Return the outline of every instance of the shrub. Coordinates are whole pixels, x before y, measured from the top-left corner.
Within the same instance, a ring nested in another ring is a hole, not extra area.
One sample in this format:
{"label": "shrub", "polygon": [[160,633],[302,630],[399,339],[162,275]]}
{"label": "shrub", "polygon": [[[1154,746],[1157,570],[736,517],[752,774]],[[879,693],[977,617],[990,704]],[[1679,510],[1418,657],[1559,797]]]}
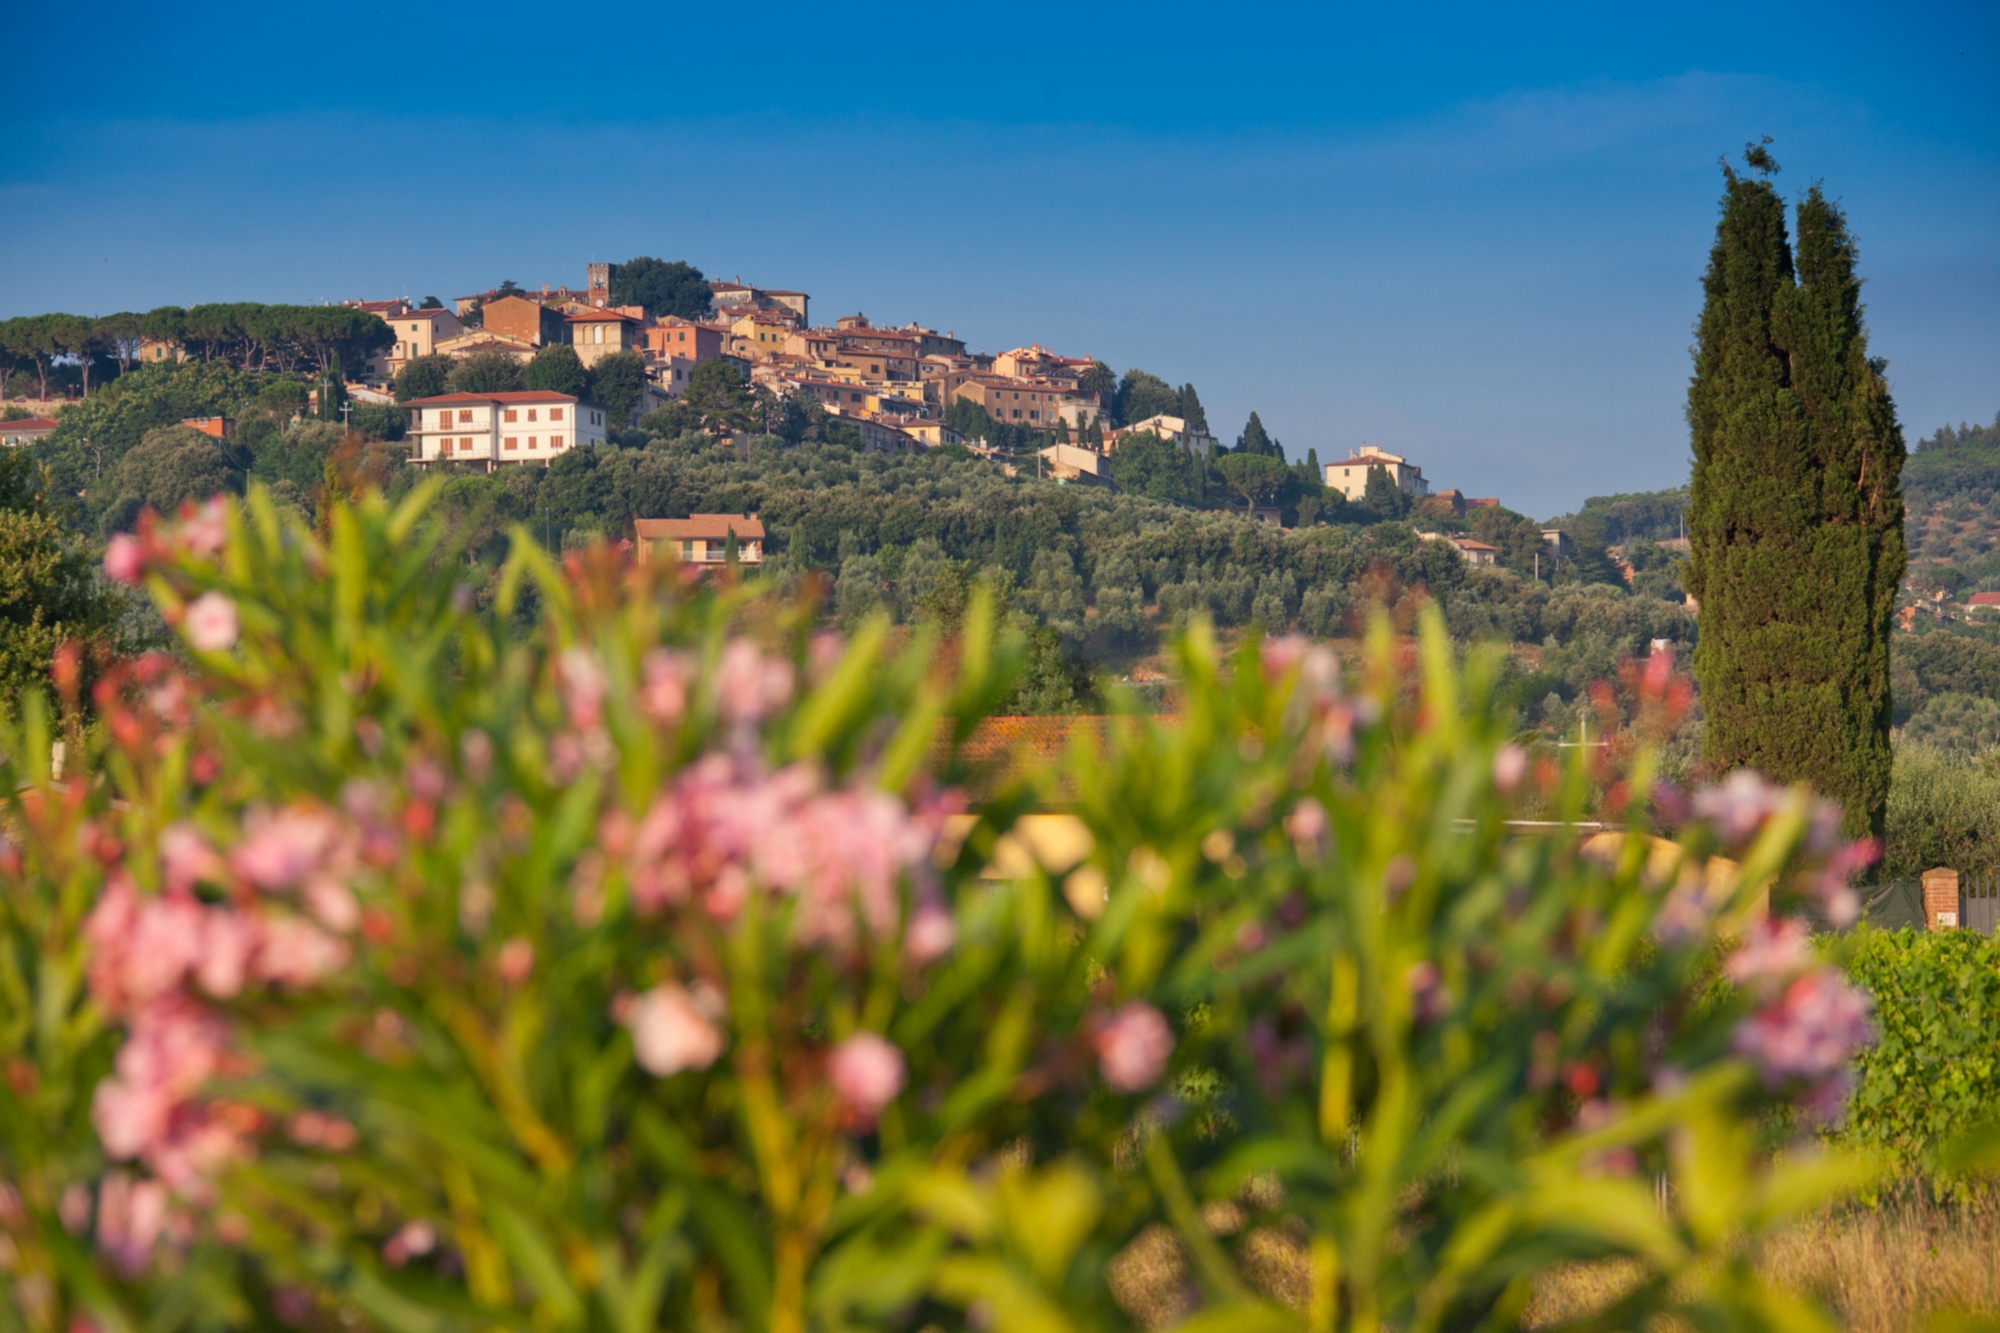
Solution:
{"label": "shrub", "polygon": [[[1423,618],[1414,662],[1380,619],[1351,683],[1322,648],[1253,637],[1227,662],[1199,620],[1177,646],[1178,721],[1161,723],[1123,696],[1057,760],[1028,756],[983,809],[961,813],[962,743],[1013,687],[1026,647],[978,585],[949,640],[923,628],[894,648],[883,616],[863,618],[846,644],[816,634],[815,608],[593,547],[556,566],[520,531],[488,600],[472,595],[445,529],[424,520],[433,481],[403,502],[328,503],[322,539],[254,492],[114,543],[106,568],[147,584],[185,652],[127,662],[95,692],[102,724],[56,776],[49,707],[33,695],[0,741],[7,842],[0,850],[0,1219],[16,1306],[35,1328],[360,1323],[396,1329],[1123,1327],[1108,1261],[1152,1227],[1177,1235],[1212,1327],[1455,1327],[1516,1322],[1538,1271],[1569,1260],[1629,1258],[1639,1279],[1605,1319],[1634,1328],[1667,1311],[1696,1326],[1798,1324],[1808,1316],[1755,1277],[1756,1240],[1789,1214],[1870,1179],[1860,1158],[1772,1159],[1749,1130],[1778,1106],[1835,1107],[1862,1010],[1794,925],[1754,921],[1751,887],[1776,878],[1842,897],[1823,807],[1743,774],[1694,801],[1699,817],[1663,864],[1635,832],[1607,860],[1504,823],[1529,798],[1574,820],[1593,775],[1529,767],[1493,698],[1494,658],[1457,670],[1437,615]],[[1241,1264],[1273,1244],[1298,1247],[1313,1281],[1304,1313],[1276,1308],[1243,1284]],[[1015,826],[1021,812],[1062,801],[1076,816],[1067,850]],[[1720,933],[1740,932],[1730,991],[1696,1004]],[[1675,695],[1661,669],[1646,672],[1642,708],[1670,715]],[[1621,790],[1653,790],[1642,756]]]}
{"label": "shrub", "polygon": [[2000,868],[2000,774],[1989,765],[1919,743],[1906,742],[1896,747],[1885,833],[1884,877],[1892,879],[1915,879],[1928,869],[1945,865],[1967,873]]}
{"label": "shrub", "polygon": [[1863,929],[1857,931],[1844,961],[1851,979],[1873,996],[1878,1042],[1857,1057],[1857,1084],[1841,1134],[1849,1142],[1887,1149],[1906,1173],[1937,1176],[1940,1153],[1963,1133],[1991,1119],[2000,1103],[2000,940],[1969,929],[1931,933]]}

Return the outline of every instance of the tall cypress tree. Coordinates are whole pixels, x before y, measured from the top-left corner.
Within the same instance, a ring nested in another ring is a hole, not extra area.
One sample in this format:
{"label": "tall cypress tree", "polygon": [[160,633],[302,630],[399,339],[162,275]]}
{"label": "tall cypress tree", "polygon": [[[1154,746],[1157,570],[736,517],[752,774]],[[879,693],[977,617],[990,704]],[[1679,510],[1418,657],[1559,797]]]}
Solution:
{"label": "tall cypress tree", "polygon": [[[1688,521],[1691,555],[1687,586],[1700,605],[1695,668],[1702,692],[1707,758],[1718,768],[1753,766],[1780,780],[1804,780],[1843,803],[1848,835],[1881,834],[1890,774],[1888,649],[1893,598],[1905,567],[1899,478],[1903,444],[1879,363],[1868,358],[1851,240],[1840,212],[1815,187],[1799,206],[1797,264],[1786,234],[1784,206],[1768,179],[1740,177],[1727,168],[1722,214],[1707,274],[1688,408],[1695,457]],[[1774,172],[1766,153],[1751,165]]]}

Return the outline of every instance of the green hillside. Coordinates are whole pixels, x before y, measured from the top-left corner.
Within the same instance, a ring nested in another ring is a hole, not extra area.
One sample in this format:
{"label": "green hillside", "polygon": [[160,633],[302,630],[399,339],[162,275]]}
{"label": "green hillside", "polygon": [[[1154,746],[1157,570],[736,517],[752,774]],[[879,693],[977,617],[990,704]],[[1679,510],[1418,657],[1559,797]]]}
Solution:
{"label": "green hillside", "polygon": [[1905,463],[1903,474],[1909,551],[1913,577],[1927,565],[1946,565],[1962,577],[1966,586],[1986,590],[2000,589],[2000,414],[1990,426],[1944,427],[1920,441]]}

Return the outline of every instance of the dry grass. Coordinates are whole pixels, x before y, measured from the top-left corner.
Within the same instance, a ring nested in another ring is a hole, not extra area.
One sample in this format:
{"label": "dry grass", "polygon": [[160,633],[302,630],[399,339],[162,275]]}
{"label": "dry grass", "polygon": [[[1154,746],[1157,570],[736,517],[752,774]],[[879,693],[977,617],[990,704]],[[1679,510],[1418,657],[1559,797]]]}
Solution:
{"label": "dry grass", "polygon": [[[1759,1267],[1774,1284],[1820,1302],[1856,1333],[1899,1333],[1921,1327],[1932,1314],[1949,1310],[2000,1316],[2000,1208],[1989,1202],[1961,1207],[1906,1200],[1876,1209],[1843,1209],[1789,1228],[1768,1243]],[[1604,1306],[1622,1292],[1637,1272],[1633,1265],[1575,1265],[1550,1273],[1541,1285],[1529,1311],[1528,1326],[1553,1324]]]}
{"label": "dry grass", "polygon": [[[1920,1328],[1932,1314],[1954,1310],[2000,1317],[2000,1199],[1962,1207],[1905,1201],[1870,1210],[1848,1208],[1790,1228],[1767,1245],[1761,1266],[1771,1282],[1821,1302],[1855,1333],[1899,1333]],[[1118,1303],[1146,1329],[1168,1329],[1192,1313],[1198,1303],[1179,1244],[1165,1228],[1153,1228],[1119,1255],[1108,1276]],[[1547,1327],[1604,1307],[1627,1288],[1639,1270],[1629,1262],[1570,1266],[1552,1271],[1542,1282],[1524,1320],[1526,1327]],[[1252,1234],[1240,1251],[1246,1279],[1256,1288],[1294,1308],[1303,1307],[1310,1286],[1304,1249],[1292,1236],[1269,1230]]]}

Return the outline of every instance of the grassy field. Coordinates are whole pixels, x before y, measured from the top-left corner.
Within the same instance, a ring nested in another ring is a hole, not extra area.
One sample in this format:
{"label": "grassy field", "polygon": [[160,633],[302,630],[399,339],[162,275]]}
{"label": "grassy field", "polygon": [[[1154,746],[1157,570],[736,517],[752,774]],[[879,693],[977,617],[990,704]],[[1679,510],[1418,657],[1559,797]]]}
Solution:
{"label": "grassy field", "polygon": [[[1768,1276],[1783,1287],[1813,1297],[1856,1333],[1901,1333],[1922,1328],[1933,1314],[1950,1311],[2000,1317],[2000,1196],[1962,1206],[1912,1202],[1887,1203],[1877,1209],[1845,1209],[1790,1229],[1769,1246],[1762,1265]],[[1119,1256],[1111,1273],[1113,1289],[1125,1310],[1149,1329],[1168,1329],[1193,1311],[1194,1298],[1178,1243],[1166,1231],[1148,1232]],[[1548,1327],[1599,1308],[1619,1295],[1632,1270],[1618,1264],[1574,1266],[1550,1273],[1529,1309],[1526,1327]],[[1310,1289],[1303,1250],[1288,1237],[1269,1231],[1249,1239],[1246,1277],[1260,1289],[1298,1308]]]}

